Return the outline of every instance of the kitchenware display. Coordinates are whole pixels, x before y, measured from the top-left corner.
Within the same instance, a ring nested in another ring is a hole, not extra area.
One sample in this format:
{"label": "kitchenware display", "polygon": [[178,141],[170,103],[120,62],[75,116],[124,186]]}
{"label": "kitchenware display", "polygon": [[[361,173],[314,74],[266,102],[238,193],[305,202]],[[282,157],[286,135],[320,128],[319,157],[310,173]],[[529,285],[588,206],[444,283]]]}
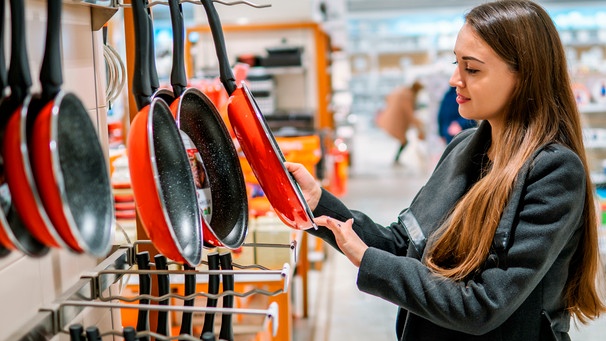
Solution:
{"label": "kitchenware display", "polygon": [[149,74],[149,59],[146,55],[149,50],[149,26],[145,19],[147,14],[143,0],[134,0],[132,4],[135,39],[135,63],[132,90],[139,111],[132,121],[127,144],[129,165],[136,165],[129,168],[136,205],[143,227],[151,241],[160,253],[175,261],[195,266],[201,262],[203,249],[201,217],[197,205],[196,190],[188,158],[177,126],[168,105],[160,98],[151,98],[152,93]]}
{"label": "kitchenware display", "polygon": [[[193,273],[186,273],[184,276],[184,296],[188,296],[196,294],[196,275],[193,271],[195,268],[184,264],[183,270],[187,271],[192,270]],[[192,335],[192,322],[193,312],[182,312],[182,318],[181,325],[179,335]],[[188,307],[194,307],[195,298],[190,299],[183,301],[183,306]]]}
{"label": "kitchenware display", "polygon": [[[224,313],[221,317],[221,326],[219,336],[219,340],[233,341],[234,337],[232,319],[233,321],[233,315]],[[233,270],[232,257],[230,252],[224,252],[219,255],[221,269],[229,271]],[[223,286],[223,293],[233,291],[235,286],[233,274],[222,274]],[[233,294],[226,294],[223,298],[222,307],[230,309],[234,307],[234,298]]]}
{"label": "kitchenware display", "polygon": [[[18,250],[29,256],[36,257],[48,254],[49,248],[33,236],[25,225],[14,205],[9,186],[5,181],[5,175],[4,158],[0,156],[0,257],[8,255],[12,250]],[[4,113],[0,117],[0,144],[2,144],[7,121],[22,103],[25,93],[16,92],[7,97],[6,89],[9,84],[5,65],[4,42],[4,20],[0,24],[0,113]],[[18,45],[22,42],[24,35],[24,10],[22,4],[11,5],[11,13],[13,17],[11,21],[12,28],[11,37],[12,48],[11,59],[11,66],[20,69],[21,65],[19,55],[24,50]],[[24,87],[28,88],[31,81],[28,70],[27,74],[17,80],[25,83]],[[5,18],[5,4],[3,0],[0,6],[0,18]],[[13,82],[16,77],[12,77]],[[18,84],[13,84],[16,88]]]}
{"label": "kitchenware display", "polygon": [[[207,333],[211,333],[214,338],[214,328],[215,314],[211,312],[205,313],[202,330],[202,336]],[[219,294],[220,279],[220,275],[210,273],[208,280],[208,294],[215,295]],[[214,271],[218,271],[220,269],[220,265],[219,256],[218,252],[207,253],[208,270]],[[208,297],[206,305],[209,308],[216,308],[218,301],[216,298],[212,298]]]}
{"label": "kitchenware display", "polygon": [[[110,251],[114,228],[114,212],[108,170],[104,154],[94,126],[87,111],[81,102],[74,94],[61,91],[62,77],[60,48],[61,14],[62,0],[48,1],[46,45],[40,74],[41,94],[27,96],[21,108],[9,118],[4,141],[4,153],[7,166],[7,179],[11,192],[20,194],[14,198],[15,204],[31,233],[48,246],[66,248],[78,253],[87,253],[99,257],[104,256]],[[27,68],[27,55],[20,55],[23,70]],[[19,91],[27,91],[23,86]]]}
{"label": "kitchenware display", "polygon": [[[136,331],[149,331],[149,314],[148,310],[144,309],[139,309],[137,317]],[[151,295],[151,275],[149,274],[139,273],[139,295]],[[149,262],[150,258],[149,252],[145,251],[136,254],[136,260],[137,266],[139,270],[150,270]],[[146,298],[142,298],[139,300],[139,304],[146,305],[150,303],[150,300]],[[138,339],[140,340],[148,341],[150,337],[142,337]]]}
{"label": "kitchenware display", "polygon": [[244,82],[236,84],[234,75],[228,60],[222,28],[219,17],[212,0],[201,0],[207,14],[220,68],[220,78],[230,97],[228,107],[228,117],[234,132],[254,174],[277,215],[285,224],[294,229],[301,229],[318,228],[313,221],[313,215],[306,202],[299,187],[284,166],[284,157],[257,104]]}
{"label": "kitchenware display", "polygon": [[170,80],[175,98],[171,106],[190,159],[198,197],[198,203],[203,219],[203,238],[206,246],[223,246],[234,250],[241,246],[247,234],[248,218],[248,205],[246,187],[237,153],[228,130],[219,112],[210,99],[202,92],[196,88],[188,87],[184,62],[184,28],[182,8],[178,0],[169,0],[169,4],[173,35],[173,61]]}
{"label": "kitchenware display", "polygon": [[[156,333],[162,335],[169,336],[168,315],[168,311],[157,311],[157,324]],[[158,292],[159,297],[170,294],[170,283],[168,274],[157,274]],[[156,270],[161,270],[168,271],[167,259],[164,255],[158,254],[154,256],[155,266]],[[158,304],[165,306],[169,305],[169,298],[158,301]]]}

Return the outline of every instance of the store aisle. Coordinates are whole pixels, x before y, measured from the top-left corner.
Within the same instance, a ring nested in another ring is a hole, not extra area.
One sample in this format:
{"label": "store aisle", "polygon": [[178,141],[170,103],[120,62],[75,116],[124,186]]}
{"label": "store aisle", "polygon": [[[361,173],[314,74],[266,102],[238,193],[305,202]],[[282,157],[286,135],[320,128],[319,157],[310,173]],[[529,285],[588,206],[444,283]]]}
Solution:
{"label": "store aisle", "polygon": [[[344,256],[329,248],[327,257],[321,271],[312,271],[309,275],[309,319],[295,318],[294,341],[395,340],[395,320],[397,309],[395,305],[359,291],[356,286],[357,269]],[[401,209],[407,207],[415,194],[424,183],[443,148],[439,141],[429,140],[433,147],[414,145],[403,153],[401,165],[395,166],[391,163],[398,144],[379,130],[368,128],[357,134],[353,143],[355,151],[347,192],[343,199],[351,208],[358,208],[368,213],[378,222],[387,224],[393,221]],[[591,324],[572,331],[571,335],[572,341],[601,341],[606,333],[606,317]]]}

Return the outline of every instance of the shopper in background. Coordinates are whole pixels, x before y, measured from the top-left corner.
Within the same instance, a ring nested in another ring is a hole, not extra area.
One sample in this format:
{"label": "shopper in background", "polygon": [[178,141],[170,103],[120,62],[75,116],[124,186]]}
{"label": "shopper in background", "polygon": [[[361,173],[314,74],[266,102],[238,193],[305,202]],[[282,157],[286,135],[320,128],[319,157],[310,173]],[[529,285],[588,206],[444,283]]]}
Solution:
{"label": "shopper in background", "polygon": [[458,92],[459,111],[464,118],[483,121],[478,127],[462,132],[448,145],[429,180],[416,196],[409,207],[400,212],[397,221],[386,227],[378,225],[362,212],[350,210],[334,196],[322,189],[302,165],[288,163],[287,168],[298,182],[319,226],[318,230],[307,230],[341,251],[358,269],[357,285],[360,290],[387,300],[400,307],[397,323],[398,340],[569,340],[571,315],[584,324],[606,310],[596,279],[601,272],[597,239],[597,217],[583,142],[579,115],[571,89],[564,51],[554,24],[544,9],[532,1],[504,0],[480,5],[469,11],[458,35],[454,51],[457,66],[449,82]]}
{"label": "shopper in background", "polygon": [[399,163],[399,159],[401,154],[408,143],[407,132],[413,126],[416,130],[420,141],[425,139],[424,123],[415,115],[416,104],[418,93],[424,88],[420,82],[416,81],[409,87],[397,87],[387,96],[385,109],[379,113],[376,119],[377,126],[399,141],[400,145],[394,159],[394,163]]}
{"label": "shopper in background", "polygon": [[476,126],[476,121],[467,119],[463,117],[459,114],[459,106],[456,100],[457,95],[456,91],[456,87],[449,87],[443,98],[437,115],[438,125],[438,131],[439,135],[447,144],[451,142],[454,136],[466,129]]}

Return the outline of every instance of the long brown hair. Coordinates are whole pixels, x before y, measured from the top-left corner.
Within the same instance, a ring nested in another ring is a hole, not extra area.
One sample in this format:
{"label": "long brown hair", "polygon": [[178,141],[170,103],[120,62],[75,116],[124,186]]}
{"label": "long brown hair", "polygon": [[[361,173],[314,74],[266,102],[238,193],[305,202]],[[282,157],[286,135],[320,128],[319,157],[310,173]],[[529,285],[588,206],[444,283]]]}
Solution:
{"label": "long brown hair", "polygon": [[425,263],[435,272],[455,280],[462,280],[472,275],[486,260],[500,219],[511,195],[513,185],[520,170],[529,157],[541,146],[551,142],[561,143],[579,155],[585,169],[586,179],[586,191],[583,218],[582,236],[570,267],[564,298],[569,311],[584,324],[606,310],[598,294],[596,277],[601,270],[597,240],[597,217],[594,202],[593,189],[583,143],[580,117],[573,95],[564,52],[558,33],[550,17],[543,8],[531,1],[517,0],[506,0],[487,3],[474,8],[465,17],[467,23],[509,66],[518,76],[518,82],[506,111],[506,128],[502,135],[492,141],[496,153],[491,167],[457,204],[440,230],[439,236],[430,243]]}

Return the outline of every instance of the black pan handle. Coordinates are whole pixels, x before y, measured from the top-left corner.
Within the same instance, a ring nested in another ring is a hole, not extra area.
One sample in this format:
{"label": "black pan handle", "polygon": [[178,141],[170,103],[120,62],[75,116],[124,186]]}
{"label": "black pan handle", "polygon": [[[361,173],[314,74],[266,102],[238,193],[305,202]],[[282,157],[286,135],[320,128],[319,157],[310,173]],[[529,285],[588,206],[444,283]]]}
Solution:
{"label": "black pan handle", "polygon": [[[232,320],[232,314],[222,313],[221,327],[219,335],[219,339],[222,340],[233,341],[234,339]],[[233,270],[231,252],[226,252],[219,255],[221,269],[230,271]],[[235,286],[233,274],[222,274],[223,284],[223,292],[233,291]],[[234,304],[234,297],[231,293],[227,295],[223,296],[223,308],[233,308]]]}
{"label": "black pan handle", "polygon": [[[158,311],[157,316],[157,326],[156,333],[167,336],[168,334],[168,311]],[[170,292],[170,282],[168,274],[157,274],[158,288],[158,292],[160,296],[168,295]],[[156,270],[168,270],[167,259],[164,255],[158,254],[154,256]],[[169,299],[159,300],[159,305],[163,305],[165,306],[169,304]]]}
{"label": "black pan handle", "polygon": [[62,76],[61,53],[60,48],[61,24],[62,0],[47,0],[47,29],[44,55],[39,77],[42,90],[42,99],[45,103],[55,97],[60,90],[63,81]]}
{"label": "black pan handle", "polygon": [[[135,47],[135,52],[134,71],[132,83],[132,92],[139,111],[151,103],[152,89],[150,79],[150,70],[148,52],[149,54],[149,25],[145,19],[147,15],[144,0],[132,0],[131,4],[133,16],[133,20]],[[21,1],[19,0],[10,0],[13,1]]]}
{"label": "black pan handle", "polygon": [[147,15],[146,21],[147,20],[149,36],[149,49],[148,53],[150,73],[150,83],[153,94],[160,88],[159,79],[156,66],[155,57],[155,36],[153,22],[153,18],[152,9],[149,5],[149,1],[145,0],[145,3]]}
{"label": "black pan handle", "polygon": [[[208,294],[216,295],[219,293],[220,279],[220,274],[210,274],[208,281]],[[202,331],[202,337],[205,333],[210,332],[213,336],[215,313],[207,312],[204,317],[204,321]],[[220,268],[219,255],[216,251],[211,253],[207,254],[208,262],[208,270],[219,270]],[[213,298],[207,298],[207,307],[214,308],[217,306],[218,299]]]}
{"label": "black pan handle", "polygon": [[[184,292],[185,296],[193,295],[196,291],[196,273],[184,274]],[[180,331],[180,335],[184,334],[188,335],[192,335],[192,312],[183,312]],[[195,299],[184,300],[184,306],[193,307]],[[185,271],[191,270],[195,270],[195,268],[189,265],[185,264],[183,266]]]}
{"label": "black pan handle", "polygon": [[69,329],[70,341],[84,341],[84,329],[82,325],[80,324],[74,324],[69,326]]}
{"label": "black pan handle", "polygon": [[169,5],[173,35],[173,45],[172,66],[170,79],[173,90],[174,97],[178,99],[187,87],[187,81],[184,60],[184,21],[183,17],[182,6],[178,0],[168,0]]}
{"label": "black pan handle", "polygon": [[[151,295],[151,274],[139,274],[139,295]],[[149,327],[148,310],[142,309],[138,311],[137,325],[136,330],[139,331],[148,331]],[[148,251],[138,252],[136,256],[136,261],[139,270],[149,270],[150,268],[149,264],[150,256]],[[138,303],[144,305],[149,303],[149,299],[140,299]],[[149,340],[149,337],[141,337],[140,340]]]}
{"label": "black pan handle", "polygon": [[135,341],[137,340],[136,335],[136,331],[133,327],[129,326],[123,328],[123,333],[124,341]]}
{"label": "black pan handle", "polygon": [[227,56],[225,41],[221,23],[219,16],[215,8],[212,0],[201,0],[206,12],[214,43],[220,69],[220,79],[228,93],[230,96],[237,88],[237,86],[233,72],[230,66],[229,60]]}
{"label": "black pan handle", "polygon": [[5,16],[5,0],[0,5],[0,65],[0,98],[4,98],[6,88],[8,85],[7,73],[6,64],[6,57],[4,51],[5,44],[4,33],[5,26],[4,22]]}
{"label": "black pan handle", "polygon": [[90,341],[101,341],[100,331],[99,331],[98,327],[94,326],[91,326],[86,328],[86,332],[87,340]]}
{"label": "black pan handle", "polygon": [[25,17],[24,0],[10,0],[11,10],[11,53],[10,64],[8,74],[8,80],[11,90],[11,96],[17,103],[21,104],[27,95],[32,84],[27,51],[26,46]]}

